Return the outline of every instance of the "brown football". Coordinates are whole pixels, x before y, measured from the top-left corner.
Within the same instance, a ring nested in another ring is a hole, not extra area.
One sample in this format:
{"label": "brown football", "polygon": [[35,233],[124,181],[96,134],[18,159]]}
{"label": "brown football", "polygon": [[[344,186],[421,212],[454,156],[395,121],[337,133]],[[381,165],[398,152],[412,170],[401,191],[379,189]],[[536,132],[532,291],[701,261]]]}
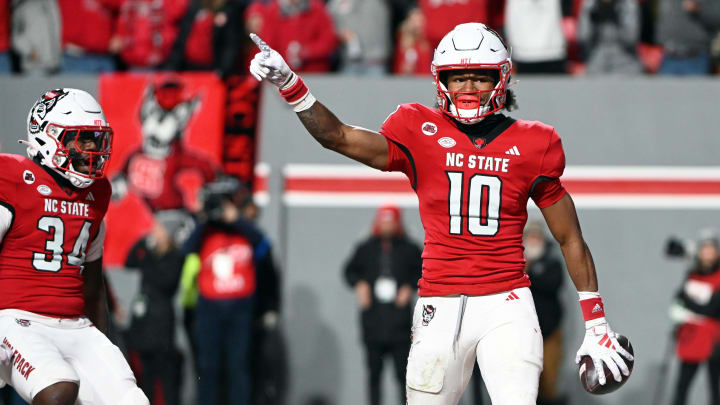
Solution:
{"label": "brown football", "polygon": [[[583,356],[579,364],[579,375],[580,381],[584,389],[589,393],[599,395],[613,392],[622,386],[630,377],[633,369],[634,361],[630,361],[624,358],[630,372],[630,375],[626,376],[622,375],[622,380],[619,382],[616,381],[607,366],[603,362],[603,369],[606,379],[605,385],[600,385],[594,364],[590,356]],[[618,334],[617,339],[620,345],[631,354],[634,355],[633,348],[627,337]]]}

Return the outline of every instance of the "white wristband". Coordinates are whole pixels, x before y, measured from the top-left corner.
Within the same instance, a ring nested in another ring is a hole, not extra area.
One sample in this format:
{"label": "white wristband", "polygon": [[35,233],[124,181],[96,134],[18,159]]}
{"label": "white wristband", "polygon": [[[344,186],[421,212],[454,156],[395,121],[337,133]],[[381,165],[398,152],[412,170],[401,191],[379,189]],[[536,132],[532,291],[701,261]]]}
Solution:
{"label": "white wristband", "polygon": [[317,101],[315,97],[308,91],[308,92],[302,99],[295,103],[292,103],[294,112],[298,113],[306,110],[312,107],[313,104]]}

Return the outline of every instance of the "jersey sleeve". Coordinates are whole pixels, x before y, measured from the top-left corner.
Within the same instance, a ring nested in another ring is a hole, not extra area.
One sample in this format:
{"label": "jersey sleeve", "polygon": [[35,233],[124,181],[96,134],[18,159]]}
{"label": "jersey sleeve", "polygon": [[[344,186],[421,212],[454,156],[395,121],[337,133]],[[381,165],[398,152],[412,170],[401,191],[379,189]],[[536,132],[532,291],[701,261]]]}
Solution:
{"label": "jersey sleeve", "polygon": [[384,171],[396,171],[403,172],[409,179],[414,189],[416,185],[416,177],[415,164],[412,155],[408,146],[408,137],[409,133],[407,129],[408,113],[408,107],[401,105],[391,114],[390,114],[383,124],[380,132],[386,139],[388,147],[388,163]]}
{"label": "jersey sleeve", "polygon": [[565,165],[565,157],[561,140],[557,133],[553,130],[550,136],[549,142],[542,159],[540,166],[539,171],[532,184],[530,194],[532,199],[539,208],[545,208],[552,205],[563,197],[567,193],[561,183],[560,178],[564,171]]}

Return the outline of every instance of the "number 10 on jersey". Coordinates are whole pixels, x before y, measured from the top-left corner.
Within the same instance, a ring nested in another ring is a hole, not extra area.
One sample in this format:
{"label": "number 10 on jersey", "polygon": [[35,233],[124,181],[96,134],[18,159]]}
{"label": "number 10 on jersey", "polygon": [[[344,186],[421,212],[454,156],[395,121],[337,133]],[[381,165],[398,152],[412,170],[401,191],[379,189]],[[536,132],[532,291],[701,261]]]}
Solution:
{"label": "number 10 on jersey", "polygon": [[501,201],[502,182],[499,177],[479,174],[471,175],[467,183],[467,189],[465,189],[465,174],[461,172],[446,171],[449,182],[448,207],[449,213],[449,233],[455,235],[461,235],[463,231],[462,203],[464,193],[468,192],[467,205],[467,230],[471,235],[480,236],[493,236],[498,233]]}

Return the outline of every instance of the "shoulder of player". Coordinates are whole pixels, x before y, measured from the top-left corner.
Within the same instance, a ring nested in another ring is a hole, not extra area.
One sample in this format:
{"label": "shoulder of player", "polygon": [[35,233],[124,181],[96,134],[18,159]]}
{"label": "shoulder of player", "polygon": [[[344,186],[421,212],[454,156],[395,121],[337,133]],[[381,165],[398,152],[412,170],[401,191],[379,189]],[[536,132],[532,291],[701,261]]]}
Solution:
{"label": "shoulder of player", "polygon": [[[34,168],[34,163],[28,158],[21,155],[0,153],[0,177],[8,178],[10,176],[14,176],[26,170]],[[18,181],[22,179],[19,176]]]}
{"label": "shoulder of player", "polygon": [[383,125],[391,123],[392,127],[405,127],[409,128],[415,125],[419,125],[424,122],[438,123],[443,119],[444,115],[438,110],[434,108],[428,107],[418,103],[399,104],[394,112],[390,114]]}
{"label": "shoulder of player", "polygon": [[516,128],[525,131],[530,131],[539,134],[544,134],[548,136],[552,134],[555,130],[553,126],[544,123],[539,121],[523,120],[517,119],[515,123]]}
{"label": "shoulder of player", "polygon": [[538,142],[543,145],[546,146],[555,140],[559,140],[559,136],[554,127],[539,121],[520,120],[516,120],[512,127],[517,131],[521,131],[524,139],[534,142]]}
{"label": "shoulder of player", "polygon": [[404,114],[421,115],[427,116],[428,115],[433,115],[442,116],[442,113],[438,109],[431,107],[418,103],[408,103],[404,104],[399,104],[397,111]]}

